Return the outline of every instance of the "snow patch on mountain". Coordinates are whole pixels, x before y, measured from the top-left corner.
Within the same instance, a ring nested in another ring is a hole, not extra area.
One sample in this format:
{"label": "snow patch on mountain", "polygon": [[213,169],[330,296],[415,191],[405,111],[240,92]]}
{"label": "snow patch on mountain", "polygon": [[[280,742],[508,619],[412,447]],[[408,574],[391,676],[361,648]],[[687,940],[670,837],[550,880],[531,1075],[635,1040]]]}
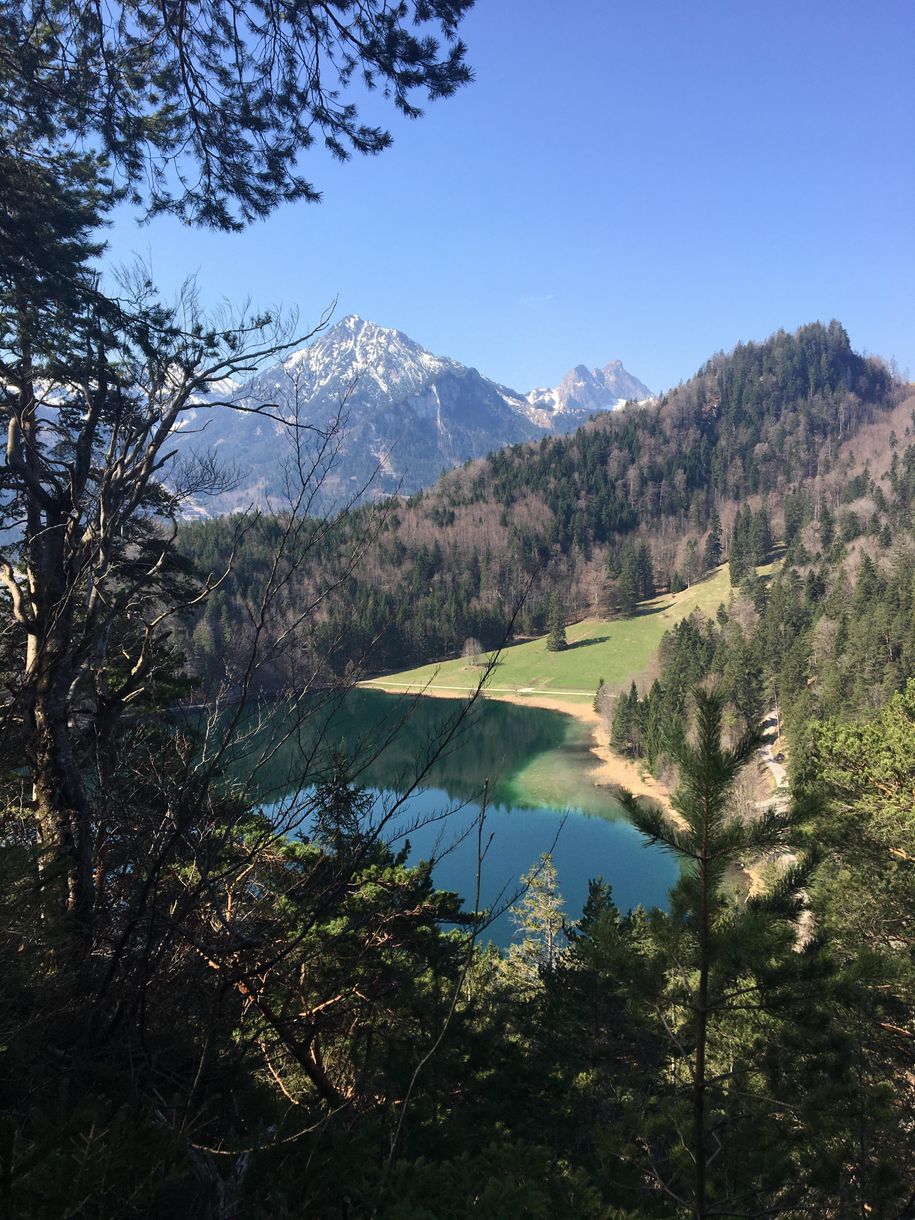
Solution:
{"label": "snow patch on mountain", "polygon": [[652,399],[653,395],[646,385],[626,371],[619,359],[601,368],[588,369],[584,364],[574,367],[555,388],[538,388],[531,391],[526,397],[531,409],[549,414],[555,421],[557,417],[571,414],[577,417],[582,415],[617,409],[629,401],[644,402]]}
{"label": "snow patch on mountain", "polygon": [[[291,456],[293,436],[315,444],[323,433],[334,434],[337,464],[327,482],[327,500],[337,488],[368,485],[372,496],[413,492],[436,481],[442,470],[485,455],[505,445],[538,438],[548,433],[571,432],[595,412],[614,409],[626,400],[650,398],[650,391],[616,360],[599,370],[577,365],[554,389],[536,389],[525,395],[496,383],[454,359],[433,355],[403,333],[349,314],[310,343],[240,386],[227,379],[199,398],[199,409],[187,417],[184,432],[194,434],[196,447],[219,448],[220,457],[248,473],[240,491],[220,511],[239,506],[256,487],[259,499],[281,491],[283,465]],[[208,411],[207,403],[228,398],[249,410],[236,413],[223,407]],[[249,412],[266,404],[271,415],[300,426],[298,431],[275,419]]]}

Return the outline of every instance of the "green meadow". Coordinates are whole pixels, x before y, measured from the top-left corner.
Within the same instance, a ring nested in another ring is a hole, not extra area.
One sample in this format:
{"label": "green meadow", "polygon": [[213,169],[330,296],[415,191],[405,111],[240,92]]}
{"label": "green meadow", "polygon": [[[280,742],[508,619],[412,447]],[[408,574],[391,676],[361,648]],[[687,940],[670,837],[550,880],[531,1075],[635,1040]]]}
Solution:
{"label": "green meadow", "polygon": [[[660,596],[643,604],[634,618],[613,620],[587,619],[567,626],[568,649],[553,653],[546,649],[546,636],[506,647],[498,657],[486,682],[486,689],[497,695],[553,695],[571,704],[592,701],[600,678],[612,685],[627,683],[647,670],[665,632],[696,609],[713,616],[721,602],[728,603],[730,592],[728,570],[725,564],[710,577],[677,594]],[[484,671],[464,657],[400,672],[363,684],[393,690],[424,690],[458,695],[475,690]]]}

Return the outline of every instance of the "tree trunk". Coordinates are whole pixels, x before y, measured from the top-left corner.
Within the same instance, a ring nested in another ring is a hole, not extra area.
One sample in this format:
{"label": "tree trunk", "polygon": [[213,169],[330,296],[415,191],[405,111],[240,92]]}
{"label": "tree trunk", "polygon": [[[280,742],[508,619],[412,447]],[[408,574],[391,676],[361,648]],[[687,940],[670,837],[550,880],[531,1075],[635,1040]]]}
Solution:
{"label": "tree trunk", "polygon": [[696,1005],[696,1044],[693,1093],[693,1110],[695,1173],[694,1185],[695,1199],[695,1213],[699,1220],[704,1220],[707,1214],[706,1205],[707,1184],[706,1179],[706,1151],[705,1126],[706,1056],[708,1009],[708,979],[709,973],[707,936],[707,879],[704,872],[701,882],[703,914],[706,920],[700,930],[700,964],[699,983]]}
{"label": "tree trunk", "polygon": [[65,881],[65,904],[83,926],[88,926],[91,918],[93,895],[88,809],[85,792],[73,750],[67,698],[68,683],[63,658],[50,659],[45,652],[37,677],[33,707],[34,736],[33,747],[33,797],[42,850],[41,871],[60,875]]}
{"label": "tree trunk", "polygon": [[32,727],[30,757],[36,818],[41,848],[40,871],[60,880],[64,905],[84,928],[90,925],[94,894],[88,802],[74,747],[70,714],[70,693],[73,676],[72,635],[74,626],[73,593],[66,578],[64,551],[65,522],[49,511],[47,525],[30,541],[29,554],[34,627],[29,636],[26,664],[25,692]]}
{"label": "tree trunk", "polygon": [[710,811],[706,808],[703,823],[703,844],[699,861],[700,875],[699,936],[699,980],[696,1001],[696,1044],[693,1089],[693,1138],[695,1163],[694,1194],[695,1215],[700,1220],[704,1220],[707,1215],[706,1146],[706,1057],[708,1022],[709,964],[709,831]]}

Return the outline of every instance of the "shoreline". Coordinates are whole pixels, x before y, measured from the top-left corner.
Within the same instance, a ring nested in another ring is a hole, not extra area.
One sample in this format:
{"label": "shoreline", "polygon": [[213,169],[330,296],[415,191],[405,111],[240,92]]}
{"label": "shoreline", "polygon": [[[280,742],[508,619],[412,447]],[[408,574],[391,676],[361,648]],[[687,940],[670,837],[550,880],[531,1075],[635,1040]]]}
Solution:
{"label": "shoreline", "polygon": [[[595,787],[626,789],[635,796],[648,798],[660,806],[668,816],[673,815],[669,789],[641,769],[637,763],[614,752],[610,745],[610,728],[590,703],[574,703],[546,691],[525,693],[504,691],[490,692],[484,689],[479,693],[482,698],[506,702],[521,707],[534,707],[571,716],[589,728],[592,740],[590,750],[596,761],[590,775]],[[357,684],[364,689],[377,689],[393,694],[408,694],[435,698],[452,699],[461,698],[461,689],[452,689],[386,684],[384,679],[369,679]],[[477,687],[468,687],[462,692],[467,696],[473,695]]]}
{"label": "shoreline", "polygon": [[[546,691],[488,691],[484,689],[479,692],[482,698],[502,701],[521,707],[533,707],[570,716],[589,728],[591,737],[590,752],[596,761],[588,774],[596,788],[626,789],[635,796],[649,799],[658,805],[671,823],[682,828],[684,819],[672,807],[670,789],[641,768],[636,762],[615,752],[610,745],[610,726],[594,709],[591,702],[574,703],[559,695],[552,695]],[[383,679],[370,679],[357,684],[363,688],[383,690],[387,693],[420,695],[433,698],[452,699],[471,696],[476,693],[477,687],[447,689],[385,683]],[[748,897],[764,888],[762,872],[763,861],[759,860],[739,868]],[[762,767],[769,775],[775,793],[782,778],[776,771],[770,750],[760,761]],[[784,774],[784,767],[777,770]]]}

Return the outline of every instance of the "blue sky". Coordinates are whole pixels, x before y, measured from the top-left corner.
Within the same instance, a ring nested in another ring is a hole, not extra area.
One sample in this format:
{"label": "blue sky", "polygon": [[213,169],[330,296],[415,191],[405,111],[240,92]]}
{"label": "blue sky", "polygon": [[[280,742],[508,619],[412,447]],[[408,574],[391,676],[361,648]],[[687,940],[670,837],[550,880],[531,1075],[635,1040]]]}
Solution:
{"label": "blue sky", "polygon": [[597,365],[615,358],[657,391],[688,377],[714,351],[818,318],[840,318],[858,349],[882,355],[915,374],[915,10],[910,0],[733,0],[687,4],[680,0],[478,0],[463,29],[477,80],[453,99],[431,105],[418,122],[391,117],[395,146],[379,157],[336,165],[318,154],[306,164],[324,203],[288,206],[239,235],[202,234],[161,218],[142,228],[123,211],[110,233],[112,257],[149,256],[158,282],[170,292],[188,272],[196,272],[205,298],[298,306],[304,324],[315,320],[336,296],[338,318],[352,312],[402,330],[437,354],[452,356],[517,389],[553,384],[574,364]]}

